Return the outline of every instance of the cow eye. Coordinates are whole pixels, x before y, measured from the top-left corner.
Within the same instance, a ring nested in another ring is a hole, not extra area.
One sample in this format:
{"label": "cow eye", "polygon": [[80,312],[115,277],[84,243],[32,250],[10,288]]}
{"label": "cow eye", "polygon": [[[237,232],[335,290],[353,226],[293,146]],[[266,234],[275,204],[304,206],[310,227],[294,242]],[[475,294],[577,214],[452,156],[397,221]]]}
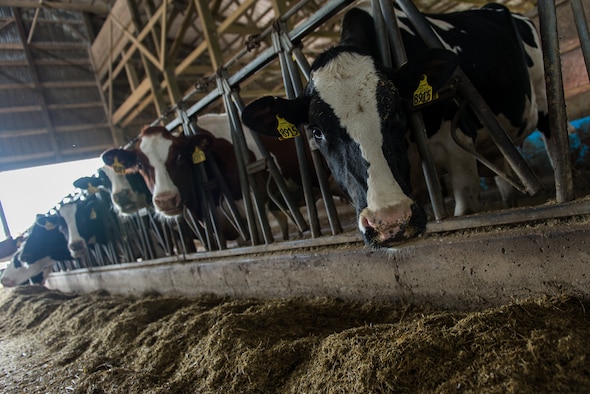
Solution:
{"label": "cow eye", "polygon": [[323,131],[317,128],[312,128],[312,133],[316,141],[320,141],[324,138],[324,134]]}

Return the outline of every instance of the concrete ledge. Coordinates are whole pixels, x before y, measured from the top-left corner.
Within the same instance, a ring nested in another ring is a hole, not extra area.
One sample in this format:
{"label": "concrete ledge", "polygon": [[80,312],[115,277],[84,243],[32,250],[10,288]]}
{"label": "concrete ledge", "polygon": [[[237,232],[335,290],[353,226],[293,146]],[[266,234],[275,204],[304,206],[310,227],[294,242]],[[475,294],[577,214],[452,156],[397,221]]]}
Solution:
{"label": "concrete ledge", "polygon": [[281,250],[276,244],[272,252],[239,254],[235,251],[220,257],[211,252],[197,259],[182,261],[159,261],[136,263],[51,274],[47,281],[47,287],[67,292],[85,292],[104,290],[114,294],[135,295],[151,292],[166,294],[195,295],[207,293],[237,297],[256,297],[261,298],[307,296],[329,296],[352,300],[403,300],[411,302],[428,302],[441,307],[457,307],[467,309],[488,305],[502,304],[514,299],[545,294],[566,293],[590,299],[590,227],[588,219],[475,233],[445,236],[434,235],[401,248],[382,250],[372,250],[353,240],[355,236],[335,237],[331,242],[324,240],[325,246],[307,247],[299,242],[298,249]]}

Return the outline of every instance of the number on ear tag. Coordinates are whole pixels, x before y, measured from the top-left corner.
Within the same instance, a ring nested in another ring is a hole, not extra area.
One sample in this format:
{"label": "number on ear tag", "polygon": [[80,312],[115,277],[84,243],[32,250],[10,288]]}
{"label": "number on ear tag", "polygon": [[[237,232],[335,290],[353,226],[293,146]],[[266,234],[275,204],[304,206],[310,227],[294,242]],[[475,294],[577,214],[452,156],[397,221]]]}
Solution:
{"label": "number on ear tag", "polygon": [[281,135],[280,140],[294,138],[300,135],[298,130],[296,126],[291,123],[278,115],[276,116],[278,123],[277,129],[280,135]]}
{"label": "number on ear tag", "polygon": [[196,145],[194,151],[192,155],[192,160],[193,164],[197,164],[205,161],[206,160],[206,156],[205,153],[198,147]]}
{"label": "number on ear tag", "polygon": [[433,93],[433,88],[429,84],[427,80],[427,75],[423,74],[421,79],[417,88],[413,94],[413,100],[412,102],[413,106],[417,106],[425,104],[430,102],[438,98],[438,93]]}

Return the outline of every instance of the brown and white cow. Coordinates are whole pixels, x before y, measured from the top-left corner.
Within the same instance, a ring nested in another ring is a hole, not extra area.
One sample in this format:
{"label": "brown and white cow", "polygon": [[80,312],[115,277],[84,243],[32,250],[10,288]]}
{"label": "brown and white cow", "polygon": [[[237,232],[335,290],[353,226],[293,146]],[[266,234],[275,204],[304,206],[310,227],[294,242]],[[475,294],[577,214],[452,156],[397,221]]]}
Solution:
{"label": "brown and white cow", "polygon": [[[206,207],[200,195],[201,185],[196,184],[195,165],[206,160],[205,151],[211,159],[215,161],[228,187],[232,199],[241,200],[241,190],[237,168],[238,165],[233,146],[229,141],[216,137],[206,131],[190,136],[172,134],[164,126],[152,126],[142,130],[133,149],[111,149],[103,153],[102,158],[106,165],[111,166],[122,165],[128,172],[139,171],[151,192],[153,205],[160,217],[164,219],[180,216],[185,206],[197,220],[204,220]],[[231,240],[237,239],[240,234],[226,216],[218,212],[219,224],[225,238]],[[211,190],[214,203],[219,204],[221,194],[220,189],[216,187]],[[208,179],[214,179],[214,175],[206,165]],[[216,209],[221,209],[216,204]]]}

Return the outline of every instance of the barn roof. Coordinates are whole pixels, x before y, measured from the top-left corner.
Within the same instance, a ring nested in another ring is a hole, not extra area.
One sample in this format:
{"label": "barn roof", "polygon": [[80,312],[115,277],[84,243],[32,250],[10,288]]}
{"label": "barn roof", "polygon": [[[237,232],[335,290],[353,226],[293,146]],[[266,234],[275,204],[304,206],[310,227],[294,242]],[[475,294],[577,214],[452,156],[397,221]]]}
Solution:
{"label": "barn roof", "polygon": [[[123,144],[134,137],[144,124],[152,122],[183,98],[189,105],[216,88],[215,75],[223,64],[230,75],[245,66],[272,44],[269,37],[254,46],[251,38],[271,26],[279,14],[296,9],[289,21],[290,27],[305,20],[330,1],[321,0],[295,1],[235,0],[0,0],[0,171],[95,157],[109,147]],[[283,94],[283,85],[278,63],[269,66],[239,87],[244,100],[270,93]],[[311,57],[335,41],[338,35],[339,19],[335,18],[321,26],[303,40],[305,54]],[[417,0],[416,4],[423,12],[445,12],[483,5],[486,1]],[[533,0],[504,0],[513,11],[526,12],[534,8]],[[221,102],[212,106],[209,110],[223,111]]]}

